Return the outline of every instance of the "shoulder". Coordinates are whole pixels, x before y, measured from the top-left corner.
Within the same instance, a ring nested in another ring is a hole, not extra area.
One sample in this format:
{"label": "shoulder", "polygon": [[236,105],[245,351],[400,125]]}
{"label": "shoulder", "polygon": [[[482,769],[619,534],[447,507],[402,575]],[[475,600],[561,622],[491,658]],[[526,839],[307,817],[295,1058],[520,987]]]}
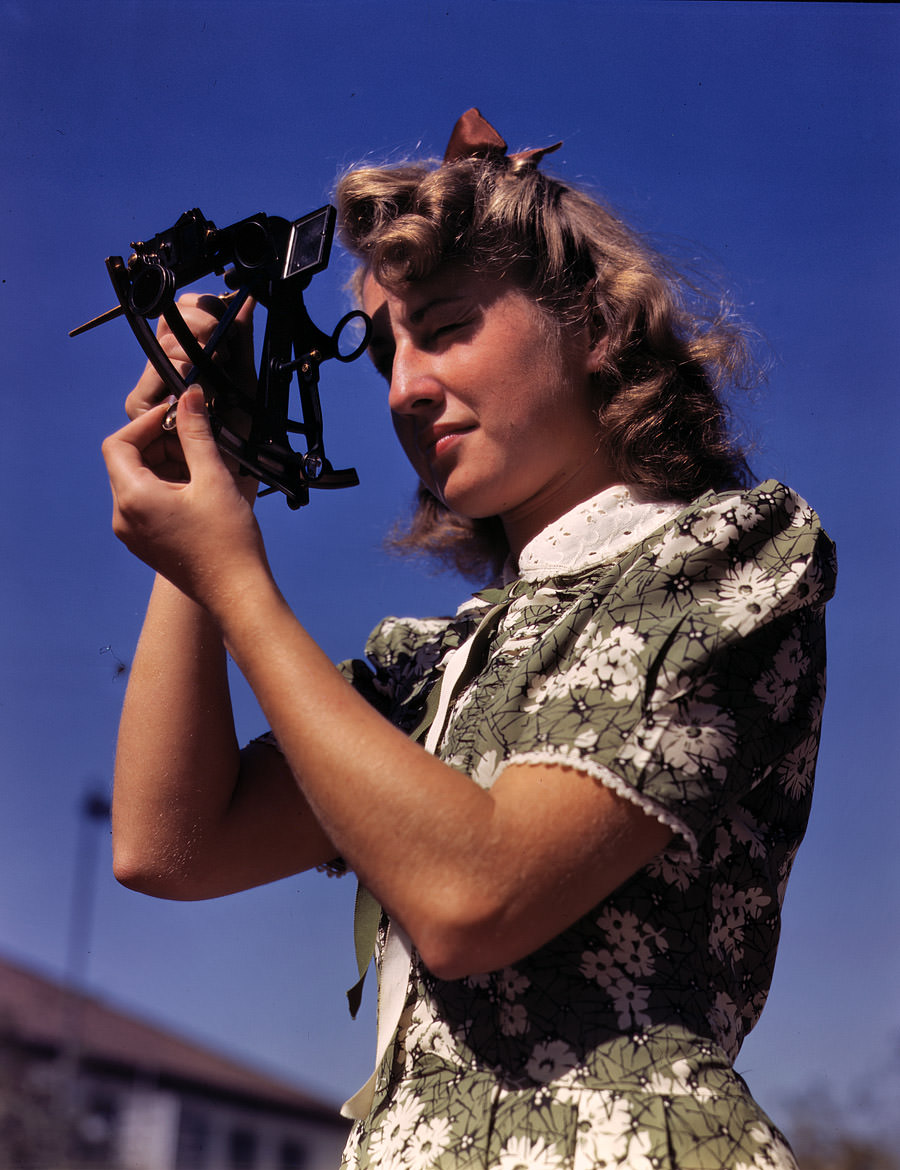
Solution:
{"label": "shoulder", "polygon": [[771,479],[751,489],[705,494],[689,504],[656,533],[642,543],[623,576],[643,592],[659,595],[660,600],[678,608],[691,601],[738,610],[744,605],[749,613],[773,616],[790,609],[824,603],[833,595],[836,576],[835,549],[814,509],[793,490]]}
{"label": "shoulder", "polygon": [[379,671],[394,672],[416,666],[425,670],[439,658],[442,648],[455,623],[452,618],[419,618],[388,616],[378,623],[366,642],[366,656]]}

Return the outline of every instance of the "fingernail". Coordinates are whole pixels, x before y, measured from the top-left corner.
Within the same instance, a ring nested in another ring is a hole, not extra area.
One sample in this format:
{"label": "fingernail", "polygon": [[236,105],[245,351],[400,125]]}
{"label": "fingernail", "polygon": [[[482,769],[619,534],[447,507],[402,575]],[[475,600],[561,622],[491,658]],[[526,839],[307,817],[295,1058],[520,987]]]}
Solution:
{"label": "fingernail", "polygon": [[205,401],[202,388],[199,384],[193,383],[188,388],[188,396],[186,402],[186,406],[191,412],[198,413],[203,413],[205,410]]}

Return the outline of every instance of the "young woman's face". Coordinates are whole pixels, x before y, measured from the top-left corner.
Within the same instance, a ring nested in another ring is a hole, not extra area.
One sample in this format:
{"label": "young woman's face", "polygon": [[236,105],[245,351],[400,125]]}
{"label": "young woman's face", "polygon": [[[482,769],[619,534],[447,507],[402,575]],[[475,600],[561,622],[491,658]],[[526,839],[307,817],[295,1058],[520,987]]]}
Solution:
{"label": "young woman's face", "polygon": [[500,516],[514,551],[565,511],[613,482],[598,450],[596,417],[591,404],[590,376],[603,352],[579,336],[557,335],[533,301],[509,281],[453,268],[394,292],[384,289],[370,275],[364,282],[363,306],[374,322],[370,352],[377,369],[390,383],[389,403],[398,437],[415,470],[430,491],[455,513],[472,518]]}

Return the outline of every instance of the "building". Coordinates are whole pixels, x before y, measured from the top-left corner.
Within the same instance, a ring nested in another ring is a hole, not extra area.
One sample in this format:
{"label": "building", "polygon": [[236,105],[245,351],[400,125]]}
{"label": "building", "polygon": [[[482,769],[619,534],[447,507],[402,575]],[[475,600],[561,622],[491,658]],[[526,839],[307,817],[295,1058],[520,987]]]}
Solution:
{"label": "building", "polygon": [[336,1170],[348,1127],[335,1108],[282,1081],[262,1073],[17,964],[0,958],[0,1170],[57,1170],[61,1167],[84,1167],[93,1170]]}

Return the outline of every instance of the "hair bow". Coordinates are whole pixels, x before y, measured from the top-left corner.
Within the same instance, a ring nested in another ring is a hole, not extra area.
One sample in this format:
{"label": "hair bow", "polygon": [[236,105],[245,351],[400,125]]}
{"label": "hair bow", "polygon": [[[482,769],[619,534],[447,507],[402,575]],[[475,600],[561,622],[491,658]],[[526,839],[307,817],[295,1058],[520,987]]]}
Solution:
{"label": "hair bow", "polygon": [[507,144],[494,127],[483,117],[478,109],[473,107],[460,117],[454,127],[444,157],[444,163],[470,157],[483,158],[506,156],[515,170],[537,166],[544,156],[562,147],[561,141],[547,147],[527,149],[507,156]]}

